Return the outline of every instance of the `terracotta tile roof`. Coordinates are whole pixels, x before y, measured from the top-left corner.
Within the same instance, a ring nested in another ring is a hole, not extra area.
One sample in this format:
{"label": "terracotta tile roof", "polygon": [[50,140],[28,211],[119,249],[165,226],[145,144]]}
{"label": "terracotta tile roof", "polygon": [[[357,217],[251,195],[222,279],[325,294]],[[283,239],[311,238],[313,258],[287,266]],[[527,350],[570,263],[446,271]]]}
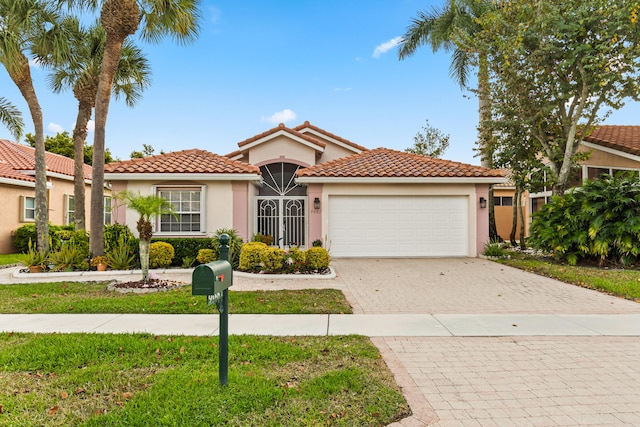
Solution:
{"label": "terracotta tile roof", "polygon": [[[34,181],[33,177],[20,172],[21,171],[35,171],[35,148],[6,140],[0,139],[0,176],[5,178],[20,179],[27,181]],[[46,171],[56,173],[73,177],[74,171],[74,163],[73,159],[57,154],[45,152],[46,166]],[[90,179],[91,175],[91,167],[85,164],[84,169],[85,179]]]}
{"label": "terracotta tile roof", "polygon": [[305,140],[323,149],[326,145],[325,143],[302,133],[301,133],[294,129],[286,127],[282,122],[278,126],[238,143],[238,147],[242,147],[256,141],[268,136],[276,133],[280,131],[285,131]]}
{"label": "terracotta tile roof", "polygon": [[165,173],[169,174],[173,173],[188,174],[259,174],[259,168],[255,166],[238,161],[231,160],[227,158],[204,150],[196,149],[190,149],[137,159],[116,162],[105,165],[105,173],[137,173],[141,174],[150,173]]}
{"label": "terracotta tile roof", "polygon": [[329,132],[316,126],[312,125],[309,121],[305,121],[302,125],[297,126],[293,128],[296,131],[300,131],[306,128],[311,129],[328,137],[342,142],[347,145],[351,146],[359,150],[364,151],[368,150],[367,148]]}
{"label": "terracotta tile roof", "polygon": [[596,128],[588,137],[584,138],[584,141],[599,145],[605,147],[610,148],[634,155],[640,155],[640,126],[620,125],[603,125]]}
{"label": "terracotta tile roof", "polygon": [[400,177],[405,178],[422,177],[426,178],[475,177],[504,177],[504,172],[497,170],[450,161],[383,148],[378,148],[338,159],[308,168],[302,169],[297,172],[297,177],[384,177],[393,178]]}

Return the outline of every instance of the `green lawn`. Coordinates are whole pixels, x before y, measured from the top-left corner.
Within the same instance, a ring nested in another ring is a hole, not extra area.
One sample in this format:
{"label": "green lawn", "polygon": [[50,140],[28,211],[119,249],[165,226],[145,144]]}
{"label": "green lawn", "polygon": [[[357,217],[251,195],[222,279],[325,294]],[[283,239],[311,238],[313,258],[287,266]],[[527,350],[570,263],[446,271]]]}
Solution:
{"label": "green lawn", "polygon": [[268,426],[383,426],[409,415],[408,406],[375,347],[365,337],[275,337],[229,336],[229,381],[226,387],[219,386],[217,337],[156,336],[145,334],[123,335],[75,334],[5,334],[0,334],[0,425],[17,426]]}
{"label": "green lawn", "polygon": [[[55,283],[44,283],[0,285],[0,313],[159,313],[176,314],[189,313],[193,314],[217,312],[214,307],[206,305],[206,296],[191,296],[191,285],[177,289],[146,294],[125,294],[107,290],[107,283],[83,282],[57,282]],[[320,314],[353,313],[341,290],[329,289],[309,289],[307,290],[238,292],[229,290],[229,312],[236,314]]]}
{"label": "green lawn", "polygon": [[640,270],[632,269],[612,269],[583,266],[572,266],[556,263],[549,260],[516,253],[509,259],[498,259],[500,263],[549,277],[571,284],[593,289],[623,298],[640,301]]}

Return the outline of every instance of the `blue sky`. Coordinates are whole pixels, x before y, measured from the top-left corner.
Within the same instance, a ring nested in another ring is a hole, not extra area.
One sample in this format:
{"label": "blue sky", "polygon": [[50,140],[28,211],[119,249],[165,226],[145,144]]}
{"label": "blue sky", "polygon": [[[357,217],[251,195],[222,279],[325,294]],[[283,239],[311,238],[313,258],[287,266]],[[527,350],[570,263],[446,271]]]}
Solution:
{"label": "blue sky", "polygon": [[[187,46],[180,46],[167,39],[157,45],[141,44],[152,65],[152,84],[134,109],[112,99],[107,125],[106,145],[114,155],[124,160],[144,143],[166,152],[194,148],[225,154],[237,149],[237,143],[282,123],[292,127],[307,121],[328,131],[370,148],[385,147],[401,150],[413,145],[413,138],[429,119],[430,125],[450,135],[450,146],[444,158],[474,164],[480,163],[473,150],[477,136],[477,100],[471,92],[461,90],[449,76],[450,54],[424,48],[411,58],[399,62],[395,43],[418,12],[440,4],[445,0],[316,0],[280,1],[202,0],[203,21],[199,40]],[[72,132],[77,107],[71,92],[52,95],[45,85],[46,72],[35,68],[33,73],[44,116],[45,131],[49,136],[63,130]],[[0,69],[0,94],[14,103],[24,112],[28,132],[33,132],[26,104],[4,70]],[[605,121],[610,124],[640,124],[640,103],[630,103]],[[0,127],[0,138],[13,139],[5,129]],[[92,143],[93,133],[87,139]]]}

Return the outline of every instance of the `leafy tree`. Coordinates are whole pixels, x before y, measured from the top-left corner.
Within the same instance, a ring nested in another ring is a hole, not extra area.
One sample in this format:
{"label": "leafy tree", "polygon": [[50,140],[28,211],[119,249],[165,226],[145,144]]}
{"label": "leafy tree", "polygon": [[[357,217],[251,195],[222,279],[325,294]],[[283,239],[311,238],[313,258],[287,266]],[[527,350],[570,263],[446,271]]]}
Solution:
{"label": "leafy tree", "polygon": [[640,7],[637,2],[612,0],[524,0],[513,2],[504,0],[495,3],[499,6],[477,20],[484,29],[472,37],[468,37],[460,44],[474,50],[488,52],[493,115],[507,121],[518,121],[537,142],[554,178],[553,193],[558,196],[565,191],[581,140],[612,110],[620,108],[628,98],[638,99],[640,92],[638,81],[640,77],[640,29],[637,18]]}
{"label": "leafy tree", "polygon": [[20,111],[16,107],[3,97],[0,97],[0,121],[13,135],[16,140],[19,140],[22,134],[24,126],[24,122]]}
{"label": "leafy tree", "polygon": [[[45,151],[71,158],[75,158],[75,150],[74,141],[67,131],[52,136],[45,136]],[[84,164],[91,165],[92,159],[93,147],[85,143],[83,149],[82,159]],[[30,146],[35,147],[35,136],[28,132],[25,136],[25,140]],[[109,149],[105,149],[105,163],[109,163],[115,161]]]}
{"label": "leafy tree", "polygon": [[430,125],[428,120],[426,120],[426,124],[422,127],[424,133],[418,132],[414,138],[414,145],[406,149],[405,151],[411,153],[425,155],[432,157],[440,158],[449,146],[449,135],[445,135],[440,131]]}
{"label": "leafy tree", "polygon": [[48,210],[46,180],[46,168],[43,119],[41,109],[32,80],[29,61],[30,57],[45,65],[68,57],[67,41],[75,37],[65,24],[70,20],[59,15],[51,3],[38,0],[0,0],[0,62],[6,69],[11,79],[16,85],[27,103],[35,130],[35,203],[36,243],[38,250],[47,252],[49,245]]}
{"label": "leafy tree", "polygon": [[[155,150],[151,145],[143,143],[143,150],[141,151],[132,151],[130,155],[130,159],[137,158],[142,158],[146,157],[151,156],[154,154]],[[164,154],[164,153],[161,149],[160,154]]]}
{"label": "leafy tree", "polygon": [[100,6],[100,22],[106,33],[105,46],[99,76],[99,81],[95,106],[95,129],[94,133],[93,190],[91,196],[91,248],[93,257],[104,253],[104,246],[102,237],[104,226],[102,219],[104,208],[103,190],[104,184],[104,159],[106,123],[113,83],[121,56],[122,47],[127,38],[135,34],[142,23],[141,35],[144,40],[158,42],[166,35],[172,36],[179,42],[188,42],[197,36],[199,28],[199,0],[64,0],[70,6],[90,6],[94,8]]}
{"label": "leafy tree", "polygon": [[[68,88],[72,89],[74,96],[78,102],[78,110],[75,127],[73,132],[74,170],[74,198],[76,202],[75,223],[77,229],[85,229],[85,193],[83,163],[82,158],[85,152],[85,163],[92,164],[93,151],[90,149],[90,157],[87,163],[86,158],[87,148],[85,141],[87,134],[87,125],[90,119],[96,100],[100,69],[106,36],[104,29],[97,23],[87,29],[80,28],[76,29],[82,36],[72,45],[73,53],[73,60],[57,65],[49,78],[49,83],[54,92],[58,93]],[[150,71],[147,59],[139,48],[129,41],[125,41],[113,82],[113,91],[116,99],[122,95],[127,105],[133,107],[143,91],[149,84]],[[105,147],[105,163],[112,161],[109,151]]]}
{"label": "leafy tree", "polygon": [[149,272],[149,248],[152,235],[152,225],[151,220],[159,216],[169,214],[174,214],[174,209],[172,204],[162,197],[155,195],[149,195],[145,196],[127,191],[123,191],[115,195],[116,198],[126,204],[128,208],[137,212],[140,216],[137,222],[137,229],[139,236],[140,259],[143,277],[144,282],[148,280]]}

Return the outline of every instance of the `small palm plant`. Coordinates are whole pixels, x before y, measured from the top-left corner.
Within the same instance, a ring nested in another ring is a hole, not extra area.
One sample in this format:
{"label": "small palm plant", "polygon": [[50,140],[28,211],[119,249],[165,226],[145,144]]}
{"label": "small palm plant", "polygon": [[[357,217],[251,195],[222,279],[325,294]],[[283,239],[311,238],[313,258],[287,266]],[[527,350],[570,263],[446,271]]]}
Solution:
{"label": "small palm plant", "polygon": [[140,260],[143,277],[143,281],[147,281],[149,276],[149,252],[150,242],[153,234],[152,219],[165,214],[170,214],[176,217],[173,206],[168,200],[156,195],[150,195],[144,196],[139,193],[133,193],[128,191],[124,191],[114,196],[118,199],[125,203],[129,209],[136,211],[140,216],[137,225],[137,230],[139,234]]}

